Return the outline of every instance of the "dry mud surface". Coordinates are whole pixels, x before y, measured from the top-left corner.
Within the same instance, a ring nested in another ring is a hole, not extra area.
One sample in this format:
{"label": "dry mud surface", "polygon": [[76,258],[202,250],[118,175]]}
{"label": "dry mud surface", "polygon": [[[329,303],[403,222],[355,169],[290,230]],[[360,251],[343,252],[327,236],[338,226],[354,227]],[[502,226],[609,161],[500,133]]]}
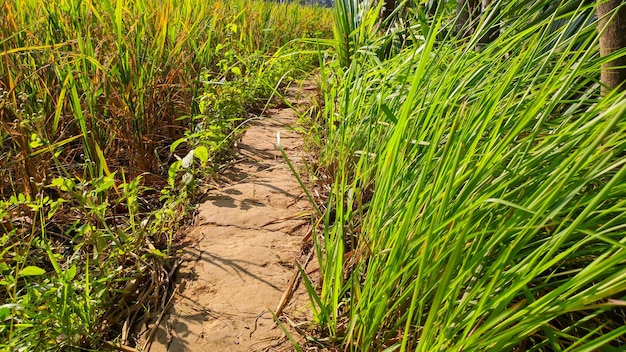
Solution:
{"label": "dry mud surface", "polygon": [[[149,350],[153,352],[177,351],[291,351],[292,347],[282,331],[275,323],[270,311],[275,312],[283,296],[288,290],[297,270],[296,259],[304,265],[309,253],[303,246],[303,240],[311,229],[311,207],[277,147],[277,132],[280,132],[281,143],[295,168],[302,170],[302,138],[290,128],[297,121],[294,112],[290,108],[270,109],[266,117],[252,122],[237,146],[236,161],[220,175],[223,181],[220,188],[210,191],[201,205],[187,236],[188,246],[178,273],[179,286],[168,311],[162,320]],[[308,320],[310,309],[304,285],[300,285],[285,307],[286,325]],[[294,104],[304,104],[316,86],[307,83],[303,87],[289,89],[289,100]],[[306,271],[314,270],[312,260]]]}

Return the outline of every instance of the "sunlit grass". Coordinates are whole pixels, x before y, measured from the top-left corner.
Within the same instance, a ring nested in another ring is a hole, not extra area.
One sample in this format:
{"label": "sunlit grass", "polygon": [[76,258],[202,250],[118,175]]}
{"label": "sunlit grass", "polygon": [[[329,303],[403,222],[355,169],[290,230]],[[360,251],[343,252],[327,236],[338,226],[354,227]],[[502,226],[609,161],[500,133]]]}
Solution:
{"label": "sunlit grass", "polygon": [[[328,338],[318,343],[338,344],[355,351],[468,351],[553,350],[585,351],[607,346],[619,349],[625,347],[624,306],[626,290],[626,224],[625,98],[623,93],[600,98],[599,71],[601,64],[594,21],[584,22],[565,36],[566,27],[553,27],[556,20],[572,23],[593,13],[587,5],[565,6],[550,16],[522,9],[542,9],[540,2],[503,2],[499,16],[506,25],[499,39],[476,52],[479,33],[461,42],[447,29],[454,21],[451,8],[442,9],[431,23],[409,22],[413,43],[386,61],[376,53],[384,39],[354,40],[350,49],[337,42],[339,65],[325,73],[325,123],[328,133],[322,158],[324,169],[334,177],[324,232],[318,239],[322,272],[322,289],[314,298],[316,320]],[[347,7],[336,8],[340,18]]]}

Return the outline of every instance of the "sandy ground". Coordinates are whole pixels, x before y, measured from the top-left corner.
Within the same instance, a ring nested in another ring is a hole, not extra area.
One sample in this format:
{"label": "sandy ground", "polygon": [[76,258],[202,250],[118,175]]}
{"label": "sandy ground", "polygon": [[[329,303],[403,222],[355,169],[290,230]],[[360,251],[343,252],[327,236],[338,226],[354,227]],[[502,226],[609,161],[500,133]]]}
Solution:
{"label": "sandy ground", "polygon": [[[290,128],[296,121],[296,116],[289,108],[268,110],[266,118],[252,122],[237,147],[236,162],[221,174],[224,183],[220,189],[210,191],[194,219],[195,226],[189,229],[187,240],[191,245],[186,249],[178,276],[179,286],[169,310],[162,320],[149,351],[155,352],[176,351],[291,351],[292,347],[282,331],[275,323],[270,311],[275,312],[297,270],[295,260],[304,263],[309,253],[303,246],[303,240],[311,229],[311,207],[277,147],[276,134],[280,131],[282,145],[296,167],[301,166],[302,138]],[[286,307],[283,317],[287,325],[308,320],[310,313],[309,301],[303,286],[299,285]],[[300,90],[290,89],[290,98],[293,103],[304,103],[307,94],[314,89],[313,85],[306,85]],[[315,258],[306,270],[314,270]]]}

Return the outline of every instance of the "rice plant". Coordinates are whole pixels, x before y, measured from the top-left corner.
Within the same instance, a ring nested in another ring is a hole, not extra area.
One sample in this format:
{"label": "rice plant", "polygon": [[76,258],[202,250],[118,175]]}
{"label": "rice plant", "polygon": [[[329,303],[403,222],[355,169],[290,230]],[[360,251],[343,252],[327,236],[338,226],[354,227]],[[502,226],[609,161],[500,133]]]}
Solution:
{"label": "rice plant", "polygon": [[183,224],[197,180],[217,167],[228,149],[231,133],[251,109],[264,105],[280,81],[312,69],[316,55],[286,55],[306,46],[296,39],[328,36],[330,32],[330,13],[322,8],[241,0],[232,1],[56,0],[18,0],[0,2],[0,252],[0,350],[84,350],[134,345],[133,330],[158,310],[161,301],[171,293],[176,262],[176,230]]}
{"label": "rice plant", "polygon": [[[357,33],[375,33],[364,41],[353,41],[348,50],[338,41],[337,65],[324,73],[326,145],[322,155],[323,169],[333,177],[324,231],[317,239],[321,271],[321,290],[316,293],[309,282],[316,321],[322,334],[314,343],[356,351],[563,351],[620,350],[626,346],[625,304],[626,300],[626,158],[626,100],[623,92],[600,97],[599,70],[605,59],[599,55],[594,3],[564,1],[544,13],[548,1],[492,2],[491,16],[482,17],[473,34],[465,38],[455,35],[456,14],[450,5],[437,8],[437,15],[428,19],[425,9],[416,2],[408,26],[410,43],[390,58],[378,54],[389,33],[367,21],[347,33],[339,22],[334,30],[348,36]],[[491,42],[480,46],[479,41],[494,23],[500,26],[500,35]],[[381,11],[364,3],[356,9],[365,19]],[[339,3],[335,11],[340,18],[352,9]]]}

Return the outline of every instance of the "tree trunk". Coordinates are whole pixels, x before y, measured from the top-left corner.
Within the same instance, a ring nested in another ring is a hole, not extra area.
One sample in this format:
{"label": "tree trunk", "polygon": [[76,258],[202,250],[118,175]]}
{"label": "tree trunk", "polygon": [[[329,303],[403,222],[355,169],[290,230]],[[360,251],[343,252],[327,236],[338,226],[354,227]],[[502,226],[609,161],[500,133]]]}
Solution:
{"label": "tree trunk", "polygon": [[[597,28],[600,33],[600,53],[602,57],[606,56],[618,50],[626,47],[626,5],[622,5],[622,0],[612,0],[606,1],[598,0],[597,13],[598,21]],[[626,83],[626,55],[623,55],[613,60],[603,64],[601,68],[601,79],[602,87],[601,92],[603,96],[612,90],[617,89],[621,92],[626,88],[625,81]]]}

